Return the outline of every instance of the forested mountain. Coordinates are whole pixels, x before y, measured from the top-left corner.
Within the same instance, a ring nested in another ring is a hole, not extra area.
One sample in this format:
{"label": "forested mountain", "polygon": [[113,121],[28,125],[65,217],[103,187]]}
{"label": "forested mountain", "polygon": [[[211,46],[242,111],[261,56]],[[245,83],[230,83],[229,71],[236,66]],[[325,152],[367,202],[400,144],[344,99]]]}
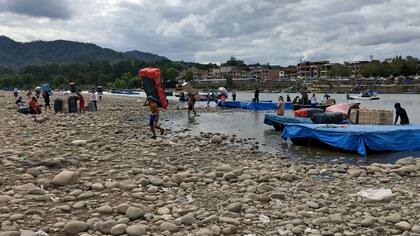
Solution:
{"label": "forested mountain", "polygon": [[36,41],[24,43],[17,42],[5,36],[0,36],[0,67],[20,68],[29,65],[41,65],[53,63],[71,64],[74,63],[82,63],[98,61],[106,61],[115,62],[125,60],[133,60],[149,62],[165,61],[167,58],[158,55],[136,51],[131,51],[123,53],[109,49],[100,47],[94,44],[61,40],[49,41]]}

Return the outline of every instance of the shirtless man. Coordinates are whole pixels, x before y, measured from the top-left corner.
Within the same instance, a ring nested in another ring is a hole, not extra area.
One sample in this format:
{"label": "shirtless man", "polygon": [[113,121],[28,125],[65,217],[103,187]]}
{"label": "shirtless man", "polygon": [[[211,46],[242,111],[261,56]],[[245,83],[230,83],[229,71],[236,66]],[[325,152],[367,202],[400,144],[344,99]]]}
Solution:
{"label": "shirtless man", "polygon": [[152,135],[151,139],[156,139],[156,134],[155,129],[159,129],[162,136],[164,132],[164,129],[160,127],[159,122],[158,124],[159,116],[159,108],[157,102],[153,100],[155,99],[148,98],[146,104],[147,105],[149,106],[151,113],[149,120],[149,124],[151,128]]}

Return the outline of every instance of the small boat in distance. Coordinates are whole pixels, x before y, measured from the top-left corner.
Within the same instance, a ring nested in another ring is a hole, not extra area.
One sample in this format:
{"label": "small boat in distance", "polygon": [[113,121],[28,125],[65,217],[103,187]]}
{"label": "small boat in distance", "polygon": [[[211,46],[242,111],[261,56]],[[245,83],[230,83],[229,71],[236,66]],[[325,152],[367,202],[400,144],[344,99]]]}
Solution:
{"label": "small boat in distance", "polygon": [[347,99],[350,100],[377,100],[381,99],[376,95],[378,94],[371,92],[363,92],[358,96],[353,96],[347,95]]}
{"label": "small boat in distance", "polygon": [[112,88],[111,93],[116,94],[131,95],[139,95],[140,92],[135,91],[130,89],[113,89]]}

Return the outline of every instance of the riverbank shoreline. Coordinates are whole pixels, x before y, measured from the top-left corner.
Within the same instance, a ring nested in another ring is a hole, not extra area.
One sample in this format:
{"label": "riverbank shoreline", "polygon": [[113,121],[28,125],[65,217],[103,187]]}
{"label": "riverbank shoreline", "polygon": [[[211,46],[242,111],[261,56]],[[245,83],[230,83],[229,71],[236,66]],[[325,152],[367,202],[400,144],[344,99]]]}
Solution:
{"label": "riverbank shoreline", "polygon": [[317,80],[295,81],[286,80],[280,81],[233,81],[233,85],[229,86],[223,81],[216,82],[203,80],[193,82],[195,88],[205,90],[212,89],[216,89],[219,87],[226,87],[230,90],[241,91],[254,91],[257,87],[261,91],[274,91],[292,93],[299,93],[305,91],[315,93],[340,93],[344,94],[348,93],[353,94],[358,94],[365,91],[373,91],[384,94],[404,94],[402,93],[416,94],[420,94],[420,83],[416,81],[406,84],[402,82],[367,80]]}
{"label": "riverbank shoreline", "polygon": [[[400,160],[395,164],[352,165],[347,163],[309,163],[304,160],[290,160],[280,154],[269,154],[229,145],[230,140],[213,138],[209,135],[193,136],[183,134],[183,130],[171,130],[154,140],[150,139],[150,132],[147,123],[149,112],[143,105],[144,100],[138,97],[106,96],[98,104],[99,111],[82,114],[56,114],[49,112],[36,117],[19,113],[13,108],[14,104],[12,93],[0,92],[0,126],[2,147],[0,154],[0,224],[1,235],[20,235],[23,230],[34,232],[41,230],[51,235],[121,235],[125,233],[129,235],[344,235],[391,235],[405,233],[420,234],[420,222],[419,183],[420,159],[409,158]],[[392,195],[383,199],[371,199],[359,196],[357,192],[372,188],[390,189]],[[162,126],[168,120],[172,119],[173,113],[185,112],[172,103],[168,110],[162,111]],[[200,108],[203,113],[209,108]]]}

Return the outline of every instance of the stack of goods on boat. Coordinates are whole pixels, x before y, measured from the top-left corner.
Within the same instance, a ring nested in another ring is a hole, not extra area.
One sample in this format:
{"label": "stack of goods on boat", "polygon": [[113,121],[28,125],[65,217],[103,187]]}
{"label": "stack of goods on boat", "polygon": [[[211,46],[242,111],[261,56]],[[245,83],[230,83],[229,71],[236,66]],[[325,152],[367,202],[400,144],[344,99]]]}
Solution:
{"label": "stack of goods on boat", "polygon": [[294,111],[294,117],[286,116],[279,116],[275,114],[266,114],[265,116],[264,123],[271,126],[278,130],[283,130],[286,124],[291,124],[295,123],[304,124],[348,124],[350,123],[348,119],[350,111],[353,109],[358,109],[360,103],[343,103],[330,106],[325,110],[321,108],[304,108]]}
{"label": "stack of goods on boat", "polygon": [[[364,108],[358,109],[349,108],[345,105],[337,104],[326,109],[325,113],[316,112],[311,115],[311,123],[307,122],[297,122],[285,121],[282,125],[283,131],[282,136],[285,140],[289,139],[296,145],[307,145],[337,149],[347,151],[356,152],[365,157],[369,152],[410,151],[420,151],[420,125],[393,125],[393,110],[388,110],[368,109]],[[274,124],[278,119],[271,117],[266,117],[269,121],[265,123],[279,127],[278,123]],[[340,123],[346,116],[348,124]],[[299,111],[298,114],[306,112]]]}
{"label": "stack of goods on boat", "polygon": [[352,110],[350,113],[350,117],[349,117],[352,124],[361,124],[365,125],[369,124],[374,125],[392,125],[393,123],[393,111],[391,110],[363,109],[358,109],[356,110]]}

